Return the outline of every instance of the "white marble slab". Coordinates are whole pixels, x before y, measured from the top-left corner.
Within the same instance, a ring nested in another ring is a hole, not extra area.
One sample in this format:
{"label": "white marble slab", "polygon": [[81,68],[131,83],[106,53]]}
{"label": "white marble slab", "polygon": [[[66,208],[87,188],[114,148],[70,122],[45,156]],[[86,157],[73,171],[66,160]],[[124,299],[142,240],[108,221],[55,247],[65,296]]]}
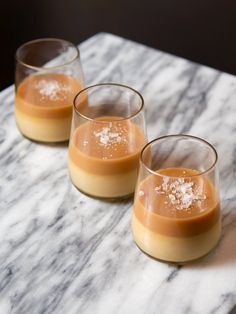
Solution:
{"label": "white marble slab", "polygon": [[108,203],[88,198],[73,187],[69,179],[67,169],[67,148],[63,146],[47,146],[34,143],[22,137],[16,128],[13,113],[13,86],[0,93],[0,168],[0,314],[47,314],[51,313],[64,314],[180,314],[184,313],[199,314],[218,314],[233,313],[236,302],[236,78],[232,76],[112,35],[101,33],[80,44],[82,61],[87,84],[102,82],[118,82],[127,84],[139,90],[144,95],[146,106],[146,117],[150,140],[162,134],[178,133],[182,132],[203,137],[215,145],[219,153],[220,159],[221,190],[223,219],[223,236],[216,250],[202,261],[179,267],[158,262],[141,253],[134,244],[130,233],[131,202]]}

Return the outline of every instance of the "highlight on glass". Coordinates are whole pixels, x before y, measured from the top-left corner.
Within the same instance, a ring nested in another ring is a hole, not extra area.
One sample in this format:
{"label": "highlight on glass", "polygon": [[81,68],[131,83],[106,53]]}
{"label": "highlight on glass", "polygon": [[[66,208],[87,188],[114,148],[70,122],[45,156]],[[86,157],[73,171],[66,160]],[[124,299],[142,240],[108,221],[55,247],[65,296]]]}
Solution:
{"label": "highlight on glass", "polygon": [[142,151],[139,175],[136,187],[132,219],[132,231],[135,242],[142,251],[155,258],[161,260],[180,263],[197,259],[207,254],[211,249],[215,247],[220,237],[221,231],[220,203],[217,162],[217,153],[213,146],[199,138],[187,135],[169,135],[157,139],[147,144]]}
{"label": "highlight on glass", "polygon": [[15,116],[17,125],[21,133],[26,137],[30,139],[42,142],[61,142],[69,139],[71,124],[73,100],[78,91],[84,88],[84,82],[78,47],[69,42],[64,40],[51,38],[32,40],[24,44],[17,50],[16,55],[15,88]]}
{"label": "highlight on glass", "polygon": [[75,98],[69,149],[68,163],[70,176],[73,183],[78,189],[88,195],[100,198],[108,198],[112,199],[129,197],[134,191],[138,173],[139,157],[141,150],[147,141],[144,114],[144,103],[142,95],[132,88],[124,85],[111,83],[105,83],[90,86],[79,92]]}

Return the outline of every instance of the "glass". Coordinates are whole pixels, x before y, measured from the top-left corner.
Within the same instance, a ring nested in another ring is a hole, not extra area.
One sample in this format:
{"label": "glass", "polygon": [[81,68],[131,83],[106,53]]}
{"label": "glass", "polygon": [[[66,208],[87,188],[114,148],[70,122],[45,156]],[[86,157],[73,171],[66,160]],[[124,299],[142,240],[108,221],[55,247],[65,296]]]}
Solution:
{"label": "glass", "polygon": [[220,237],[221,231],[220,204],[217,162],[217,153],[213,146],[199,138],[187,135],[171,135],[156,139],[146,145],[142,150],[139,174],[136,188],[132,219],[132,229],[134,240],[140,249],[156,259],[179,263],[197,259],[207,254],[217,243]]}
{"label": "glass", "polygon": [[17,125],[22,134],[30,139],[42,142],[58,142],[65,141],[69,139],[71,124],[73,100],[78,91],[84,88],[84,81],[78,48],[68,41],[57,39],[45,38],[27,42],[17,49],[16,56],[15,87],[15,116]]}
{"label": "glass", "polygon": [[139,157],[141,150],[146,143],[146,133],[144,115],[144,101],[140,93],[129,87],[124,85],[109,83],[105,83],[88,87],[77,94],[74,101],[74,107],[70,140],[68,161],[70,175],[72,182],[79,190],[88,195],[100,198],[109,198],[114,199],[127,197],[133,194],[138,172]]}

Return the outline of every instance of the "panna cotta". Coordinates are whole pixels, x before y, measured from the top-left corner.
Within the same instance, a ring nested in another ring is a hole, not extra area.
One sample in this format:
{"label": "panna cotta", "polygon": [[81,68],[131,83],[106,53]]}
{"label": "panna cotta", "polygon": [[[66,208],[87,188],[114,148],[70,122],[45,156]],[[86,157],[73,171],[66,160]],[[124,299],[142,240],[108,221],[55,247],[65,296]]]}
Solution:
{"label": "panna cotta", "polygon": [[205,174],[199,174],[198,171],[186,168],[167,168],[156,171],[160,175],[151,174],[142,181],[138,185],[135,197],[133,214],[132,219],[132,230],[134,239],[139,248],[150,256],[161,260],[173,262],[185,262],[199,258],[207,254],[217,243],[220,237],[221,231],[221,223],[219,198],[215,188]]}
{"label": "panna cotta", "polygon": [[17,126],[23,135],[33,140],[45,142],[58,142],[68,140],[69,138],[71,126],[73,100],[77,92],[81,90],[83,86],[79,81],[72,77],[64,74],[56,73],[47,73],[43,74],[37,74],[29,76],[18,85],[15,98],[15,115]]}
{"label": "panna cotta", "polygon": [[146,137],[141,128],[129,120],[116,117],[100,117],[86,122],[79,126],[73,133],[70,140],[69,149],[68,163],[71,180],[76,187],[83,192],[89,195],[102,198],[122,198],[131,195],[134,191],[137,178],[139,162],[139,156],[142,148],[146,142]]}

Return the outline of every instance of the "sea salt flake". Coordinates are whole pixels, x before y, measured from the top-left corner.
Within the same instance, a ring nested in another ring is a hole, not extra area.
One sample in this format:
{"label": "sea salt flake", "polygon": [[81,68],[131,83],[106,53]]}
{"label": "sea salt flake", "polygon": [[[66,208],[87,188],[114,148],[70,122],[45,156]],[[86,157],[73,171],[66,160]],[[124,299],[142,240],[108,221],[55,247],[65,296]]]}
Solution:
{"label": "sea salt flake", "polygon": [[178,178],[178,180],[179,184],[183,184],[184,183],[184,179],[182,178]]}
{"label": "sea salt flake", "polygon": [[156,186],[154,189],[157,194],[165,194],[165,192],[163,191],[161,191],[161,186]]}
{"label": "sea salt flake", "polygon": [[167,191],[168,187],[169,178],[167,177],[163,177],[163,180],[162,187],[164,191]]}
{"label": "sea salt flake", "polygon": [[171,202],[175,202],[176,200],[175,196],[173,194],[169,194],[168,196],[171,201]]}
{"label": "sea salt flake", "polygon": [[105,144],[106,145],[109,141],[109,136],[105,135],[104,135],[100,137],[100,143]]}
{"label": "sea salt flake", "polygon": [[140,190],[139,189],[138,195],[141,197],[145,195],[144,191]]}

